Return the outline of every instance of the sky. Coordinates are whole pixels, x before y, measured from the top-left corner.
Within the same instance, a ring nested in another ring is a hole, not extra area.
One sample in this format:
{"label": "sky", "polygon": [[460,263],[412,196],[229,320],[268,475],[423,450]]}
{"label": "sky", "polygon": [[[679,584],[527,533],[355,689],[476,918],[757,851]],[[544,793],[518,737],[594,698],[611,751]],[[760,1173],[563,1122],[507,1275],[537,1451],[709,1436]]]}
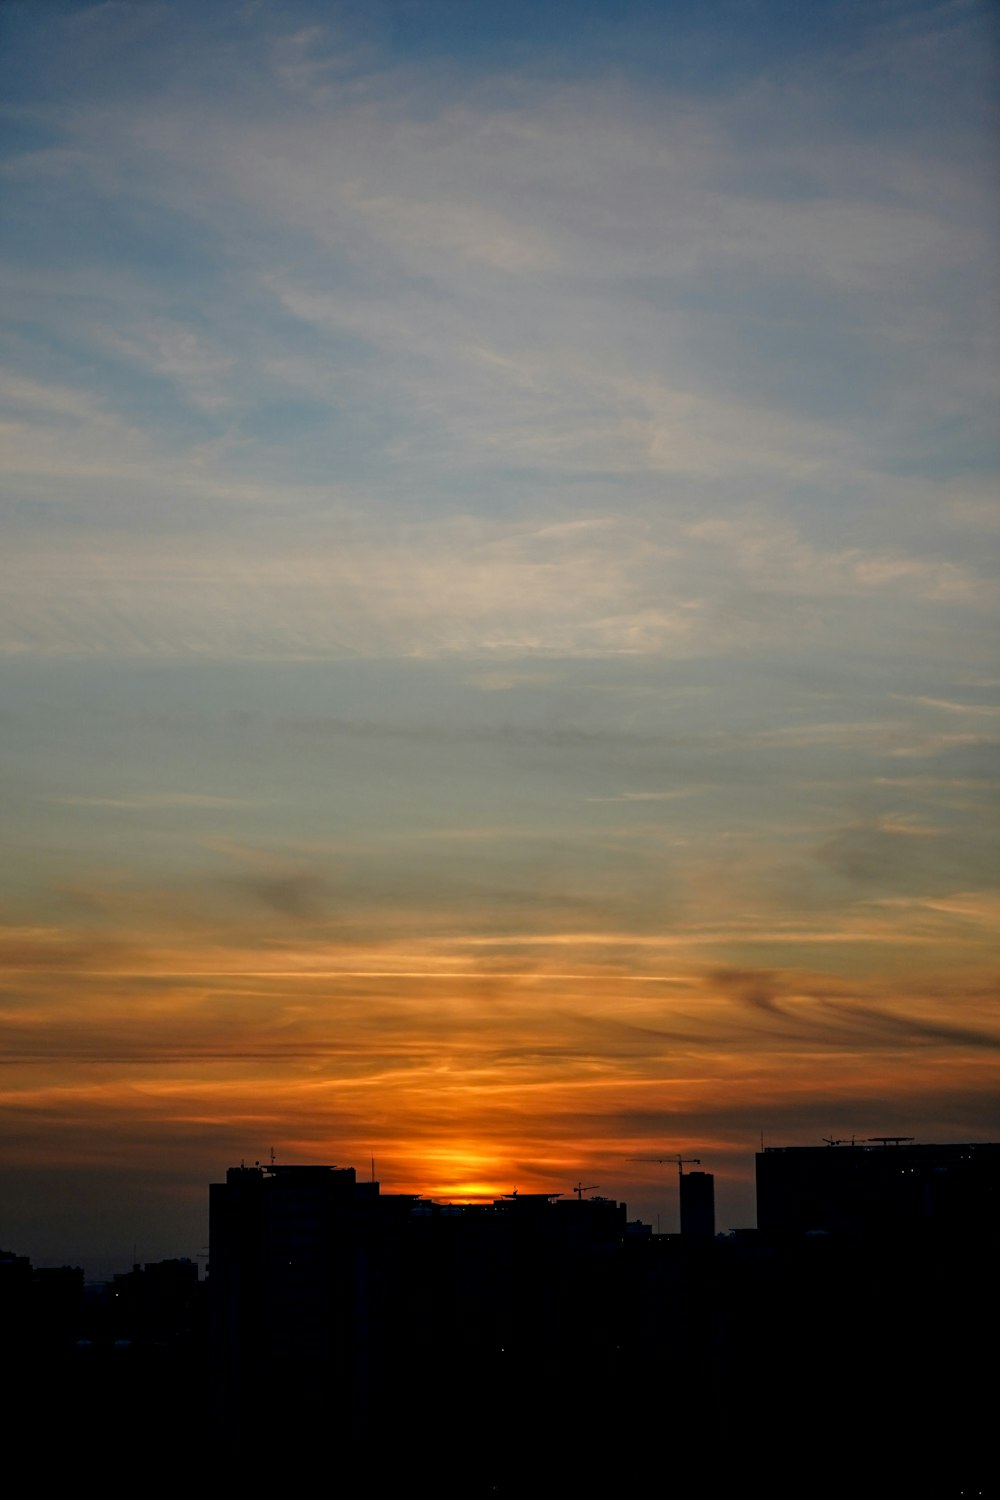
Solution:
{"label": "sky", "polygon": [[504,0],[108,0],[0,5],[0,819],[0,1248],[97,1277],[208,1248],[208,1184],[242,1161],[347,1165],[392,1191],[459,1203],[527,1191],[599,1193],[662,1232],[676,1230],[678,1157],[714,1174],[719,1231],[755,1224],[754,1156],[764,1146],[895,1135],[939,1143],[1000,1139],[998,461],[997,10],[980,0]]}

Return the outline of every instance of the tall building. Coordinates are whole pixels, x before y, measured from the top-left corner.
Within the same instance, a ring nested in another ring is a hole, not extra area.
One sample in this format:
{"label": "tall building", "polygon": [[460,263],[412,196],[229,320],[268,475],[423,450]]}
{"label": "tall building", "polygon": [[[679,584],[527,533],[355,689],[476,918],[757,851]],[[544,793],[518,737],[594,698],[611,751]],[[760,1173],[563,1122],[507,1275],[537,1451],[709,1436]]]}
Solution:
{"label": "tall building", "polygon": [[249,1432],[266,1416],[306,1421],[322,1413],[327,1424],[333,1411],[344,1424],[356,1420],[368,1396],[371,1341],[369,1321],[378,1184],[357,1182],[354,1168],[260,1165],[228,1169],[225,1182],[209,1186],[211,1344],[219,1417],[234,1432]]}
{"label": "tall building", "polygon": [[681,1174],[679,1179],[680,1219],[680,1231],[682,1235],[710,1239],[715,1236],[714,1177],[711,1173],[697,1171]]}
{"label": "tall building", "polygon": [[786,1430],[797,1432],[797,1460],[823,1455],[814,1477],[832,1482],[832,1494],[937,1496],[998,1493],[1000,1475],[995,1438],[996,1383],[988,1361],[1000,1338],[1000,1300],[996,1268],[1000,1254],[1000,1143],[922,1145],[902,1136],[767,1149],[756,1155],[758,1262],[739,1305],[739,1347],[753,1355],[753,1371],[765,1396],[754,1416],[759,1423],[779,1395]]}

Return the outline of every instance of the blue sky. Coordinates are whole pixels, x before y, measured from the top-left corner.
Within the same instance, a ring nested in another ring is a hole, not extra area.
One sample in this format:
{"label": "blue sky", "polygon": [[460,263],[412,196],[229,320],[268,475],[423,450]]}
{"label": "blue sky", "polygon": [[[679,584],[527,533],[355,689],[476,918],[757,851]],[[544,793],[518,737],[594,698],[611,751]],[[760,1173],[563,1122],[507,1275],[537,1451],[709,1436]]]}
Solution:
{"label": "blue sky", "polygon": [[[703,1158],[734,1224],[753,1216],[747,1173],[762,1129],[786,1144],[865,1132],[996,1139],[997,359],[996,12],[982,3],[474,4],[7,3],[0,18],[2,98],[0,668],[6,862],[0,897],[7,965],[5,1139],[23,1216],[17,1253],[111,1259],[137,1239],[165,1256],[200,1234],[204,1182],[241,1157],[384,1162],[385,1186],[459,1194],[593,1179],[649,1218],[673,1211],[659,1175],[633,1165],[652,1146]],[[71,1166],[101,1209],[64,1211],[54,1185]]]}

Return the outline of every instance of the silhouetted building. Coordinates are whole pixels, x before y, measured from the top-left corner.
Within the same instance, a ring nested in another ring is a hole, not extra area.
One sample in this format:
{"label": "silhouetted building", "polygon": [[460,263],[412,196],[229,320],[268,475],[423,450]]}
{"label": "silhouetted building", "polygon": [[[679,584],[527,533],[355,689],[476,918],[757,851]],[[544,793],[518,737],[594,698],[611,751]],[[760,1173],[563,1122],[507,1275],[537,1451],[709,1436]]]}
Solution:
{"label": "silhouetted building", "polygon": [[196,1327],[201,1293],[197,1263],[187,1257],[133,1266],[132,1271],[113,1276],[107,1308],[107,1320],[112,1334],[134,1341],[163,1343],[190,1337]]}
{"label": "silhouetted building", "polygon": [[[828,1493],[903,1494],[932,1498],[1000,1492],[1000,1473],[993,1434],[998,1384],[983,1361],[1000,1336],[997,1266],[1000,1245],[1000,1144],[920,1145],[902,1136],[858,1141],[830,1141],[819,1147],[769,1147],[756,1156],[758,1230],[742,1267],[740,1293],[732,1300],[729,1342],[736,1385],[765,1392],[764,1405],[782,1403],[784,1420],[799,1432],[798,1453],[823,1455]],[[850,1411],[850,1424],[833,1443],[830,1412]],[[767,1416],[759,1403],[751,1418],[761,1421]]]}
{"label": "silhouetted building", "polygon": [[757,1226],[762,1234],[826,1233],[865,1244],[892,1237],[948,1237],[965,1241],[996,1235],[1000,1221],[1000,1144],[918,1145],[899,1137],[882,1137],[861,1142],[831,1142],[815,1147],[768,1147],[756,1155]]}
{"label": "silhouetted building", "polygon": [[715,1231],[714,1175],[706,1172],[681,1173],[679,1182],[680,1216],[680,1231],[682,1235],[712,1239]]}
{"label": "silhouetted building", "polygon": [[[381,1195],[378,1183],[358,1182],[353,1168],[272,1165],[229,1169],[225,1183],[211,1184],[209,1273],[215,1407],[221,1427],[239,1445],[251,1443],[263,1420],[274,1427],[315,1422],[332,1442],[392,1432],[396,1443],[424,1447],[430,1442],[495,1474],[525,1460],[526,1448],[549,1442],[553,1423],[601,1421],[615,1401],[622,1340],[622,1259],[627,1238],[625,1205],[602,1198],[564,1198],[559,1194],[516,1194],[482,1205],[440,1205],[407,1195]],[[497,1435],[515,1424],[521,1436],[513,1448],[497,1449]]]}
{"label": "silhouetted building", "polygon": [[263,1413],[303,1421],[321,1415],[329,1424],[332,1412],[346,1429],[366,1407],[370,1385],[371,1305],[377,1262],[378,1183],[357,1183],[354,1168],[270,1165],[228,1169],[225,1184],[211,1184],[209,1197],[211,1338],[222,1417],[238,1429],[255,1428]]}

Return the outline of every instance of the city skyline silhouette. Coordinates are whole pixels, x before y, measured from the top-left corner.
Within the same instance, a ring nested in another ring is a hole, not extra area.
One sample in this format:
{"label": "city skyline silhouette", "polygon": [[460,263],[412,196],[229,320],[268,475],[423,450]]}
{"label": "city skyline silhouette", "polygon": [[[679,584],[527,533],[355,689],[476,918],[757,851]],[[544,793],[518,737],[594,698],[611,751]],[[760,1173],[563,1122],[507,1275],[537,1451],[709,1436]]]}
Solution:
{"label": "city skyline silhouette", "polygon": [[[138,1265],[86,1296],[82,1271],[32,1268],[26,1258],[0,1254],[0,1286],[14,1412],[62,1432],[62,1462],[78,1469],[97,1430],[108,1430],[129,1467],[156,1461],[164,1474],[261,1485],[287,1476],[289,1442],[326,1449],[338,1470],[386,1444],[374,1491],[389,1494],[416,1455],[440,1494],[458,1495],[600,1493],[626,1472],[634,1486],[670,1482],[687,1494],[718,1495],[734,1484],[762,1484],[773,1494],[927,1496],[992,1495],[1000,1478],[994,1438],[995,1377],[978,1357],[1000,1330],[995,1264],[1000,1245],[1000,1143],[926,1144],[885,1136],[875,1141],[767,1148],[756,1157],[759,1228],[715,1235],[704,1211],[711,1173],[679,1174],[695,1188],[682,1233],[660,1234],[629,1218],[626,1204],[585,1191],[505,1195],[492,1204],[447,1205],[389,1192],[351,1168],[271,1162],[236,1165],[209,1187],[212,1252],[205,1281],[190,1258]],[[583,1479],[564,1435],[576,1432],[594,1443]]]}

